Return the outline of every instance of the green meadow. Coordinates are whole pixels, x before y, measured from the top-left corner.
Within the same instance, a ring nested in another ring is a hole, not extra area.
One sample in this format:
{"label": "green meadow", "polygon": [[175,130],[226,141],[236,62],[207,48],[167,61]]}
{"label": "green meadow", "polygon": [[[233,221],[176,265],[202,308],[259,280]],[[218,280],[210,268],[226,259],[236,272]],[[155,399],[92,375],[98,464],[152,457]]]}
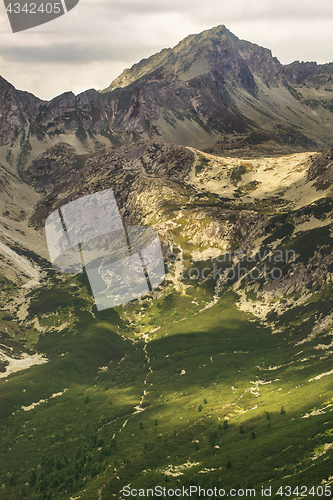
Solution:
{"label": "green meadow", "polygon": [[[40,317],[40,323],[50,327],[47,333],[40,335],[35,349],[47,357],[48,362],[0,379],[1,461],[0,474],[0,500],[35,499],[122,499],[122,487],[130,484],[133,489],[152,488],[158,485],[169,488],[192,486],[244,489],[272,486],[273,498],[288,498],[275,493],[282,487],[291,486],[293,493],[290,498],[298,498],[296,486],[315,487],[332,484],[333,446],[333,405],[331,375],[314,378],[333,369],[326,350],[315,349],[318,343],[328,344],[324,331],[315,341],[294,346],[301,336],[287,313],[278,320],[291,328],[273,334],[271,328],[262,324],[251,314],[240,311],[237,305],[238,296],[228,286],[223,289],[217,302],[213,304],[213,288],[208,282],[194,283],[183,293],[168,285],[154,301],[151,295],[122,307],[98,313],[92,302],[88,283],[82,278],[58,281],[53,277],[54,287],[45,286],[33,297],[29,307],[29,315]],[[292,315],[297,326],[310,308],[320,308],[322,296]],[[74,322],[58,332],[56,326],[72,313]]]}

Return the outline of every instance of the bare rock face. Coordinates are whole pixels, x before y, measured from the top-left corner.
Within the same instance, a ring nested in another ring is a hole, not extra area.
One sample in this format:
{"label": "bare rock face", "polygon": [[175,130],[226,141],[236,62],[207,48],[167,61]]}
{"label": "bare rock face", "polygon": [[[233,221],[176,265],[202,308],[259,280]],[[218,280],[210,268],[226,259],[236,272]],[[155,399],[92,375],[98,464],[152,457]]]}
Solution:
{"label": "bare rock face", "polygon": [[22,130],[28,123],[27,115],[24,110],[24,107],[17,92],[14,87],[5,80],[0,77],[0,144],[3,145],[12,141],[18,131]]}
{"label": "bare rock face", "polygon": [[100,95],[96,90],[90,89],[77,96],[76,100],[76,104],[78,116],[84,130],[91,130],[100,133],[108,129],[109,127],[108,114]]}
{"label": "bare rock face", "polygon": [[108,121],[104,106],[101,101],[99,93],[92,89],[75,96],[72,92],[67,92],[40,106],[35,117],[38,126],[44,133],[51,134],[55,134],[66,133],[72,131],[76,131],[81,128],[87,131],[91,131],[100,132],[108,128]]}
{"label": "bare rock face", "polygon": [[64,132],[67,131],[74,130],[78,127],[77,118],[75,96],[72,92],[67,92],[53,99],[51,102],[40,107],[37,117],[37,123],[45,132],[50,133]]}
{"label": "bare rock face", "polygon": [[318,189],[325,189],[332,185],[333,181],[333,149],[331,149],[320,156],[314,163],[310,168],[308,174],[309,180],[314,181]]}

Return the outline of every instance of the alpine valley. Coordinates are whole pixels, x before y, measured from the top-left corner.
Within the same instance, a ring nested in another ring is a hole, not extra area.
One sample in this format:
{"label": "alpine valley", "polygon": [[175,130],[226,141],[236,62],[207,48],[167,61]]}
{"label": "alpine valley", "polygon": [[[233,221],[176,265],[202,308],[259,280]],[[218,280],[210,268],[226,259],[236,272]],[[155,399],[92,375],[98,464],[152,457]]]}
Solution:
{"label": "alpine valley", "polygon": [[[172,49],[166,49],[126,70],[102,92],[91,89],[76,96],[70,91],[46,102],[0,79],[0,500],[73,500],[103,500],[131,498],[157,486],[171,490],[192,487],[192,499],[201,498],[195,488],[225,490],[225,497],[262,497],[262,486],[273,499],[333,498],[333,229],[333,65],[298,62],[283,66],[267,49],[239,39],[222,25],[199,34],[189,36]],[[49,260],[44,227],[47,216],[68,202],[111,187],[126,224],[152,226],[158,233],[162,244],[166,274],[163,284],[148,294],[125,305],[97,312],[86,274],[72,275],[55,272]]]}

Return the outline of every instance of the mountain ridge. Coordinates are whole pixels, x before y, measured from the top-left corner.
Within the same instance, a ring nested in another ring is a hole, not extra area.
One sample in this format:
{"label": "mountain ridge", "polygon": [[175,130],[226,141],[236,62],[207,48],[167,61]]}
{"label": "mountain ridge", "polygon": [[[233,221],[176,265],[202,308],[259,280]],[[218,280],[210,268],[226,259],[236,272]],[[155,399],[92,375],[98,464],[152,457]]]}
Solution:
{"label": "mountain ridge", "polygon": [[[4,79],[0,79],[0,101],[2,108],[0,123],[0,153],[6,166],[6,158],[10,157],[21,168],[27,168],[33,159],[32,150],[46,148],[59,142],[69,142],[80,152],[94,152],[141,140],[157,139],[172,143],[219,152],[230,134],[245,139],[253,133],[259,134],[262,142],[273,141],[300,149],[326,148],[332,145],[330,130],[333,125],[333,63],[324,64],[296,62],[283,66],[270,50],[237,38],[223,25],[201,33],[188,36],[173,48],[165,49],[127,69],[103,91],[87,90],[77,95],[69,91],[44,102],[28,92],[17,90]],[[12,158],[18,148],[19,154]]]}

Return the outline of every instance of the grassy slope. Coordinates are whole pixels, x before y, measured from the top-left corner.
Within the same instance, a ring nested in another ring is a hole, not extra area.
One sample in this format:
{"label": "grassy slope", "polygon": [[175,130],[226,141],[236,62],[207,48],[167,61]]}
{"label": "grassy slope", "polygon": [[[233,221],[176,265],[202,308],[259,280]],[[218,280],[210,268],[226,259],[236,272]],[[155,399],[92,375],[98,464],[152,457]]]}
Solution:
{"label": "grassy slope", "polygon": [[[146,347],[149,363],[145,356],[143,340],[131,341],[135,332],[112,310],[93,315],[82,311],[75,328],[41,337],[37,348],[49,358],[49,363],[1,380],[1,485],[0,499],[7,500],[21,498],[69,498],[79,491],[82,499],[97,499],[97,490],[103,485],[102,498],[120,497],[119,489],[130,482],[133,487],[163,485],[189,484],[258,487],[262,485],[318,485],[331,474],[332,450],[313,460],[316,450],[333,441],[333,428],[330,407],[319,415],[302,418],[305,414],[332,402],[330,376],[311,382],[307,380],[332,368],[330,358],[320,359],[323,355],[309,343],[295,349],[294,339],[282,334],[273,334],[250,315],[237,310],[234,293],[226,291],[215,306],[197,314],[194,308],[185,321],[172,320],[170,313],[182,315],[185,307],[191,307],[191,302],[174,292],[150,306],[159,308],[161,328],[152,335]],[[180,477],[166,476],[160,471],[170,465],[181,465],[188,461],[200,464],[187,469]],[[56,290],[44,291],[44,313],[58,307]],[[20,408],[42,399],[49,399],[27,413]],[[145,389],[147,394],[143,401],[144,412],[133,414]],[[133,302],[131,314],[143,306]],[[63,395],[50,399],[51,394],[65,390]],[[217,469],[207,474],[195,474],[206,469]],[[108,372],[99,373],[99,367],[109,366]],[[226,468],[229,459],[232,467]],[[224,419],[229,419],[225,429]]]}
{"label": "grassy slope", "polygon": [[[92,297],[86,277],[72,279],[49,274],[41,288],[31,292],[28,318],[25,323],[16,323],[1,311],[0,325],[2,333],[9,332],[15,340],[1,339],[17,352],[24,346],[46,354],[50,362],[0,380],[0,499],[70,499],[121,498],[120,488],[130,482],[134,488],[141,486],[198,484],[202,486],[249,487],[291,485],[316,486],[331,476],[333,456],[328,446],[333,442],[331,375],[309,382],[313,378],[331,370],[332,351],[316,349],[319,344],[330,344],[329,326],[311,341],[296,347],[295,343],[309,335],[321,314],[328,315],[332,308],[330,275],[332,264],[328,263],[328,272],[304,284],[310,295],[305,303],[285,309],[280,316],[272,309],[267,319],[282,331],[273,335],[271,330],[251,314],[240,311],[236,304],[238,299],[230,287],[224,287],[216,304],[202,312],[203,307],[213,300],[215,285],[213,280],[201,283],[185,280],[186,293],[177,292],[168,278],[153,301],[152,295],[121,308],[98,313],[92,305]],[[332,245],[329,225],[297,234],[293,229],[300,215],[324,220],[332,216],[332,203],[328,197],[302,209],[275,215],[261,236],[265,237],[262,248],[279,240],[281,250],[293,248],[299,253],[296,263],[313,263],[330,254]],[[173,231],[175,246],[186,251],[194,250],[179,228]],[[195,208],[201,207],[208,211],[223,202],[207,192],[207,201],[194,201]],[[18,290],[8,282],[4,282],[2,301],[12,300]],[[26,322],[35,318],[49,331],[36,338],[36,330]],[[198,464],[170,475],[163,473],[170,466],[181,466],[189,461]],[[167,220],[177,216],[178,211],[167,202],[163,214]],[[258,300],[257,289],[244,286],[248,296]],[[266,209],[259,200],[252,208],[265,213]],[[211,220],[199,219],[195,232]],[[38,406],[28,411],[21,408],[39,402]],[[289,296],[297,300],[302,296],[299,290]],[[234,213],[228,216],[232,222],[240,209],[236,207]],[[291,264],[283,264],[284,273],[291,270]],[[143,412],[134,413],[141,400]],[[236,249],[241,240],[232,243]]]}

